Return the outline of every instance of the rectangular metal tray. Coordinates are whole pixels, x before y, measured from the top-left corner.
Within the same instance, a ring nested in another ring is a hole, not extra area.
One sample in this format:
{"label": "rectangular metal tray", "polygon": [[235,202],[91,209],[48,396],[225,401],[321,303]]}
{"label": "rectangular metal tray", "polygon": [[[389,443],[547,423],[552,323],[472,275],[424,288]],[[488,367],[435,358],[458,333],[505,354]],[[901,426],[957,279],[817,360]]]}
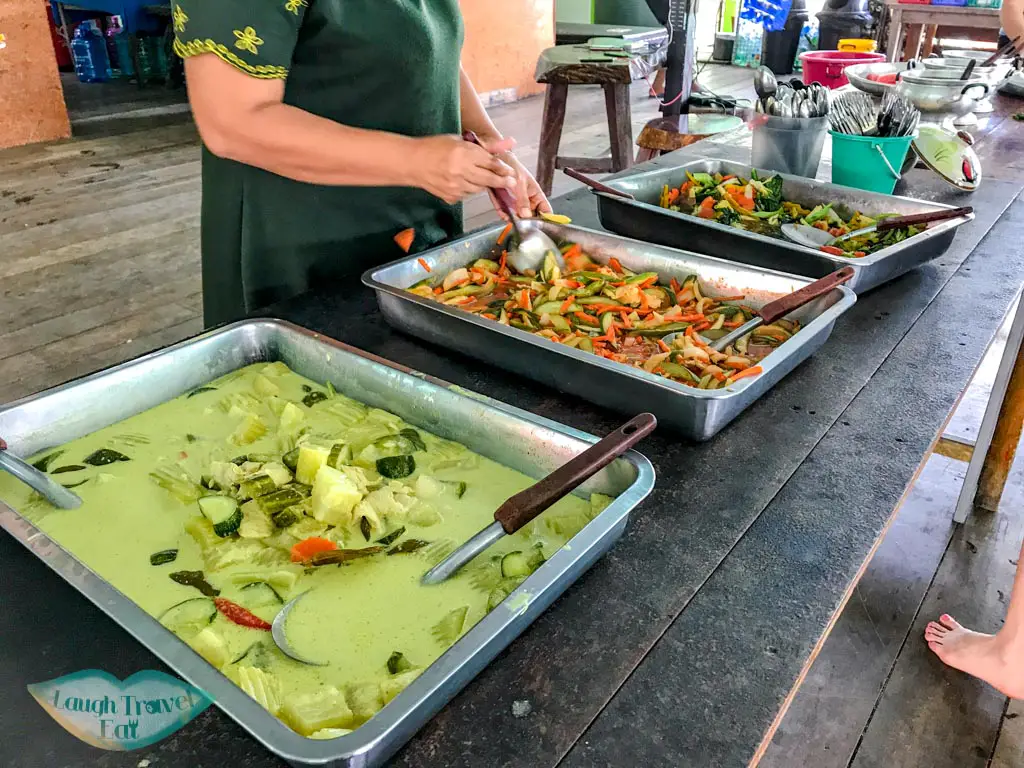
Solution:
{"label": "rectangular metal tray", "polygon": [[[701,390],[503,325],[415,295],[406,290],[425,276],[420,260],[427,262],[434,275],[442,275],[477,258],[496,257],[499,226],[475,232],[445,246],[365,272],[363,282],[375,290],[382,313],[391,325],[426,340],[533,379],[546,386],[581,397],[606,407],[629,413],[642,409],[655,413],[662,425],[671,425],[693,440],[702,441],[712,437],[826,341],[837,318],[855,303],[855,294],[843,286],[792,314],[806,327],[763,361],[764,373],[723,390]],[[541,228],[558,242],[578,242],[591,257],[603,263],[614,256],[625,266],[636,271],[657,271],[665,280],[697,273],[713,295],[746,295],[745,304],[757,308],[812,281],[805,278],[641,242],[582,228],[536,221],[529,224]]]}
{"label": "rectangular metal tray", "polygon": [[[74,439],[153,407],[252,362],[282,360],[297,372],[321,383],[329,379],[342,394],[394,413],[416,426],[466,445],[472,450],[532,477],[541,477],[597,441],[592,436],[386,361],[285,322],[262,320],[238,323],[0,408],[0,431],[16,454],[27,456]],[[330,741],[309,740],[286,727],[148,614],[1,501],[0,525],[184,678],[208,694],[213,702],[267,748],[294,765],[376,766],[382,764],[622,536],[630,512],[654,486],[654,469],[646,458],[632,450],[580,488],[581,496],[598,491],[618,498],[523,583],[503,604],[488,614],[383,710],[355,732]]]}
{"label": "rectangular metal tray", "polygon": [[[751,166],[719,159],[702,159],[678,167],[652,170],[606,181],[609,186],[635,196],[635,201],[604,193],[598,193],[599,214],[602,225],[612,231],[631,237],[675,247],[680,247],[740,262],[816,278],[822,277],[846,265],[852,266],[858,273],[847,286],[861,294],[942,255],[951,244],[957,227],[973,219],[973,214],[930,225],[924,233],[861,258],[835,256],[782,239],[745,231],[716,222],[661,208],[658,204],[663,186],[677,187],[686,181],[686,172],[723,173],[750,178]],[[785,174],[778,174],[784,178],[783,194],[785,198],[812,209],[817,204],[834,202],[836,211],[847,218],[857,210],[870,216],[882,213],[910,214],[945,209],[953,206],[909,198],[870,192]],[[760,170],[758,175],[769,176],[778,172]]]}

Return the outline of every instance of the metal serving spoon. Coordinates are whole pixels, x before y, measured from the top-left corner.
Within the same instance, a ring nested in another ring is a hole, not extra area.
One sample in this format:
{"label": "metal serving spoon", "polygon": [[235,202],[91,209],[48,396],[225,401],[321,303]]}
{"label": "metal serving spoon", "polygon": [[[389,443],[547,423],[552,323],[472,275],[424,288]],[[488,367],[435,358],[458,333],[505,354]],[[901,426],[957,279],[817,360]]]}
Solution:
{"label": "metal serving spoon", "polygon": [[[516,215],[515,198],[505,189],[492,189],[494,194],[502,210],[516,230],[519,241],[517,248],[509,252],[507,260],[520,274],[528,270],[540,271],[546,257],[550,252],[561,270],[565,272],[565,263],[559,248],[546,233],[537,227],[528,225]],[[463,137],[466,141],[483,146],[473,131],[464,131]]]}
{"label": "metal serving spoon", "polygon": [[792,223],[782,225],[781,230],[786,238],[796,243],[816,249],[874,232],[883,232],[904,227],[913,226],[965,216],[973,213],[973,206],[955,208],[883,219],[875,224],[835,237],[828,232],[806,224]]}
{"label": "metal serving spoon", "polygon": [[[770,324],[847,282],[855,276],[855,270],[851,267],[847,266],[771,302],[756,310],[753,318],[721,338],[708,345],[715,351],[720,352],[739,339],[761,326]],[[683,333],[678,332],[663,336],[662,341],[669,345]]]}
{"label": "metal serving spoon", "polygon": [[10,453],[4,440],[0,437],[0,469],[5,470],[35,490],[56,507],[64,509],[71,509],[78,508],[83,503],[81,498],[55,481],[49,476]]}
{"label": "metal serving spoon", "polygon": [[765,112],[768,112],[768,98],[773,97],[778,89],[778,84],[774,72],[766,66],[761,65],[754,73],[754,89]]}
{"label": "metal serving spoon", "polygon": [[[514,533],[609,464],[655,429],[657,422],[652,414],[643,412],[530,487],[506,500],[494,514],[495,522],[480,532],[427,572],[420,581],[425,585],[433,585],[445,581],[475,557],[504,536]],[[286,624],[288,616],[297,603],[305,597],[307,591],[288,601],[274,619],[271,626],[272,637],[278,648],[288,657],[307,665],[326,666],[327,662],[314,661],[304,657],[290,647],[286,634]]]}

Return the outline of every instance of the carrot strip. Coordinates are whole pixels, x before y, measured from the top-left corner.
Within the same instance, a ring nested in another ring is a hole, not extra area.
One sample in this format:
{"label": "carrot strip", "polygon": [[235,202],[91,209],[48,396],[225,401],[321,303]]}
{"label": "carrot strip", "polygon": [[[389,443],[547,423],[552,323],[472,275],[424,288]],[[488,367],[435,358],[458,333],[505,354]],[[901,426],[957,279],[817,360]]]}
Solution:
{"label": "carrot strip", "polygon": [[735,321],[727,321],[723,323],[723,327],[732,328],[737,328],[744,324],[744,320],[739,320]]}
{"label": "carrot strip", "polygon": [[517,302],[520,308],[526,310],[530,310],[530,298],[529,293],[527,289],[523,289],[519,292]]}
{"label": "carrot strip", "polygon": [[689,314],[685,314],[678,318],[678,322],[701,322],[705,320],[705,315],[701,313],[693,313]]}
{"label": "carrot strip", "polygon": [[646,292],[645,294],[642,289],[640,292],[640,312],[649,312],[650,310],[649,302]]}
{"label": "carrot strip", "polygon": [[659,339],[657,343],[660,349],[664,352],[669,352],[671,351],[669,347],[663,340]]}
{"label": "carrot strip", "polygon": [[645,288],[650,287],[657,283],[658,277],[651,277],[641,283],[639,287],[642,289]]}
{"label": "carrot strip", "polygon": [[563,303],[560,307],[560,313],[563,314],[569,311],[570,308],[575,301],[576,296],[569,296]]}
{"label": "carrot strip", "polygon": [[596,325],[600,322],[597,317],[588,314],[582,311],[578,311],[573,314],[578,318],[589,322],[591,322]]}
{"label": "carrot strip", "polygon": [[670,281],[670,286],[672,290],[673,294],[678,294],[681,289],[681,287],[676,278],[672,278]]}
{"label": "carrot strip", "polygon": [[320,552],[332,551],[338,548],[335,542],[321,537],[309,537],[298,542],[291,547],[290,554],[292,562],[302,562],[308,560],[314,555]]}
{"label": "carrot strip", "polygon": [[844,252],[840,248],[833,246],[826,245],[820,247],[820,250],[831,255],[839,256],[843,256]]}
{"label": "carrot strip", "polygon": [[513,229],[513,225],[509,222],[504,228],[497,239],[497,243],[499,246],[504,244],[505,241],[511,233]]}
{"label": "carrot strip", "polygon": [[503,250],[500,258],[499,265],[499,272],[503,272],[506,270],[506,266],[508,254],[507,250]]}
{"label": "carrot strip", "polygon": [[440,294],[444,292],[442,287],[438,286],[433,289],[433,293],[436,295]]}
{"label": "carrot strip", "polygon": [[758,375],[763,372],[763,367],[759,366],[753,366],[737,373],[733,375],[729,378],[730,383],[737,381],[741,379]]}
{"label": "carrot strip", "polygon": [[494,314],[490,313],[481,313],[481,316],[490,320],[497,320],[497,318]]}
{"label": "carrot strip", "polygon": [[428,263],[422,258],[418,258],[417,261],[422,268],[429,273],[433,271],[432,270]]}
{"label": "carrot strip", "polygon": [[410,252],[415,236],[415,230],[412,228],[408,228],[396,234],[393,239],[396,244],[400,247],[403,252],[408,254]]}
{"label": "carrot strip", "polygon": [[612,269],[621,274],[625,271],[617,258],[613,257],[608,260],[608,266]]}

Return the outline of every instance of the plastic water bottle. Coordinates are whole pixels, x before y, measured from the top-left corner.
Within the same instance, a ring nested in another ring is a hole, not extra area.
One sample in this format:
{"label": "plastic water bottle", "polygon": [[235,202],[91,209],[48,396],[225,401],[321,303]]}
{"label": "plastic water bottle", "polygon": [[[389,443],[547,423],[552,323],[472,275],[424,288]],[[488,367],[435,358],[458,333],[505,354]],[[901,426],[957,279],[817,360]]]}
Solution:
{"label": "plastic water bottle", "polygon": [[110,19],[109,25],[105,33],[107,52],[112,72],[115,77],[130,77],[134,75],[134,67],[127,36],[124,32],[121,16],[113,15]]}
{"label": "plastic water bottle", "polygon": [[94,21],[88,19],[79,25],[74,34],[71,47],[74,60],[76,73],[80,81],[84,83],[104,82],[110,80],[112,76],[104,38],[97,28]]}

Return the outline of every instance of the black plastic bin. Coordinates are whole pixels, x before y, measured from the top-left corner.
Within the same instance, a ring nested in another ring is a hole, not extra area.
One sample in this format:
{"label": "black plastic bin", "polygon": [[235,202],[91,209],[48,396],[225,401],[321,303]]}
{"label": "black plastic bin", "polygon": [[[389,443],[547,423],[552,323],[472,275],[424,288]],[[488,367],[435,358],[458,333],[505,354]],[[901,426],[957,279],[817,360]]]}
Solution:
{"label": "black plastic bin", "polygon": [[867,38],[873,21],[869,6],[869,0],[827,0],[825,7],[816,15],[819,22],[819,50],[837,50],[841,39],[848,38]]}
{"label": "black plastic bin", "polygon": [[762,59],[761,63],[769,68],[777,75],[787,75],[792,73],[794,69],[794,62],[804,24],[809,18],[805,0],[793,0],[792,5],[783,30],[775,32],[765,32],[763,36],[762,49]]}

